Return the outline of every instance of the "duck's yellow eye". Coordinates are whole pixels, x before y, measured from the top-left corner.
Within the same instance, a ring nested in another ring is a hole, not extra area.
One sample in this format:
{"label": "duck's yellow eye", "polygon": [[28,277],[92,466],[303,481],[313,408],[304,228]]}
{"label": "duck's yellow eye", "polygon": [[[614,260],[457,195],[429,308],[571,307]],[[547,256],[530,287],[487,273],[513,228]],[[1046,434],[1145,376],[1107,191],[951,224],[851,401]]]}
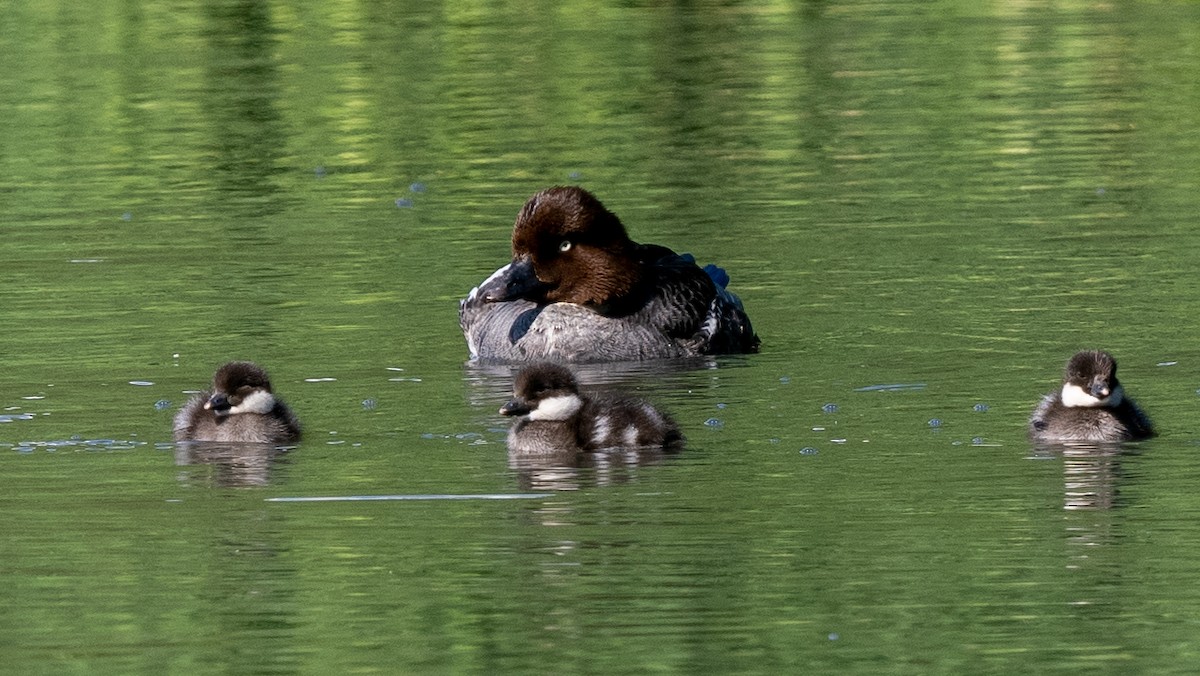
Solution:
{"label": "duck's yellow eye", "polygon": [[566,252],[570,250],[572,246],[572,242],[569,240],[563,240],[558,248],[562,252]]}

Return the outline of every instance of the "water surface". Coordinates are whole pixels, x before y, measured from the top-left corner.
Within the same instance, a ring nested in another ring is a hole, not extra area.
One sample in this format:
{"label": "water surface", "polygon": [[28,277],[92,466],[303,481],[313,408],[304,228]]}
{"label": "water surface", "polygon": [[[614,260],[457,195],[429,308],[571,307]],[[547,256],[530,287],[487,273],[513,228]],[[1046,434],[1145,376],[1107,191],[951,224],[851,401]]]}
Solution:
{"label": "water surface", "polygon": [[[18,3],[0,28],[0,357],[0,501],[4,506],[0,663],[19,673],[501,672],[1188,673],[1196,662],[1200,543],[1195,495],[1200,287],[1196,282],[1200,7],[1193,3],[939,3],[462,3],[214,2],[200,8],[148,3]],[[457,299],[507,259],[512,218],[530,193],[559,183],[584,184],[622,218],[635,239],[671,246],[726,267],[763,341],[762,354],[685,363],[584,369],[585,384],[647,396],[679,420],[688,442],[680,454],[605,454],[574,465],[511,462],[504,447],[510,369],[470,366],[456,320]],[[1075,349],[1112,350],[1127,388],[1159,423],[1161,437],[1129,448],[1044,451],[1025,442],[1025,418]],[[169,439],[173,412],[230,358],[259,360],[305,424],[305,439],[289,449],[177,448]]]}

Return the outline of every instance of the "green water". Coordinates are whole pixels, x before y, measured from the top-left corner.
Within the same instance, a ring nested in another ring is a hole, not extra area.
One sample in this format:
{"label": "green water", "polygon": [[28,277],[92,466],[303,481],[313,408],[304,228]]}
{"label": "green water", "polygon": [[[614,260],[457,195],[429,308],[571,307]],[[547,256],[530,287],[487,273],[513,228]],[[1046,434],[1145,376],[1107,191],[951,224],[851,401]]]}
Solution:
{"label": "green water", "polygon": [[[9,673],[1191,673],[1200,656],[1200,460],[1198,456],[1200,256],[1200,4],[1192,2],[871,2],[355,3],[339,2],[10,2],[0,23],[0,497],[0,662]],[[471,368],[457,323],[457,299],[508,258],[511,221],[530,193],[559,182],[585,185],[622,217],[635,239],[671,246],[727,267],[764,343],[761,354],[696,365],[587,370],[587,382],[648,396],[679,419],[689,443],[674,457],[606,458],[589,467],[511,465],[504,448],[507,370]],[[1112,350],[1126,386],[1157,422],[1162,436],[1119,453],[1042,454],[1024,440],[1025,418],[1076,348]],[[307,429],[301,444],[274,457],[190,454],[170,444],[171,415],[224,359],[259,360]],[[376,496],[516,497],[512,499],[287,502],[270,498]]]}

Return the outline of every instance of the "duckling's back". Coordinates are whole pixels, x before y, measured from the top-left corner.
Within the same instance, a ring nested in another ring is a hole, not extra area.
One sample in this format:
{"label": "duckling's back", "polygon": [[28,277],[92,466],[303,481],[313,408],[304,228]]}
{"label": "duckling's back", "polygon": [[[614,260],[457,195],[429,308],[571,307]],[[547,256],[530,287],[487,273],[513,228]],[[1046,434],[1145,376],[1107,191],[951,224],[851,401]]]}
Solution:
{"label": "duckling's back", "polygon": [[1132,402],[1126,398],[1116,407],[1069,407],[1064,405],[1058,392],[1045,396],[1030,419],[1030,435],[1034,442],[1049,443],[1069,441],[1100,442],[1114,442],[1140,440],[1154,436],[1152,424],[1146,415]]}
{"label": "duckling's back", "polygon": [[578,434],[580,446],[587,450],[621,447],[653,447],[662,448],[676,445],[684,441],[676,422],[667,414],[660,411],[651,404],[641,400],[609,395],[598,395],[587,400],[579,415]]}
{"label": "duckling's back", "polygon": [[297,441],[300,435],[300,425],[294,413],[282,402],[277,399],[273,409],[265,414],[243,413],[219,417],[203,407],[209,396],[205,393],[190,400],[175,417],[174,434],[175,441],[203,441],[237,443],[263,443],[276,444]]}

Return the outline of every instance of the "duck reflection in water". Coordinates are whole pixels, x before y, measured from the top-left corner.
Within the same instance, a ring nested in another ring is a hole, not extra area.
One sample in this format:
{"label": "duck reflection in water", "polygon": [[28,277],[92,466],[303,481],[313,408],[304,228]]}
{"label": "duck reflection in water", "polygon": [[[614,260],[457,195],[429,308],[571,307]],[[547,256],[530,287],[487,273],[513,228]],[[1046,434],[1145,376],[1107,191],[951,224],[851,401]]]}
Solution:
{"label": "duck reflection in water", "polygon": [[190,469],[180,475],[180,482],[190,484],[206,484],[218,487],[258,487],[270,485],[273,476],[286,458],[287,447],[261,443],[230,443],[203,441],[184,441],[175,444],[175,464],[182,467],[186,466]]}
{"label": "duck reflection in water", "polygon": [[519,417],[507,435],[510,466],[524,474],[537,473],[542,477],[538,485],[569,483],[576,477],[572,469],[594,466],[599,471],[660,460],[665,453],[680,450],[684,438],[673,419],[646,401],[608,393],[587,395],[581,392],[575,375],[568,368],[556,364],[542,363],[521,369],[514,382],[513,398],[500,409],[502,415]]}
{"label": "duck reflection in water", "polygon": [[1062,442],[1051,444],[1035,444],[1031,458],[1046,460],[1061,460],[1063,476],[1063,509],[1068,511],[1087,510],[1107,510],[1124,506],[1125,502],[1120,496],[1120,485],[1125,476],[1122,466],[1123,460],[1139,455],[1138,449],[1117,442]]}

